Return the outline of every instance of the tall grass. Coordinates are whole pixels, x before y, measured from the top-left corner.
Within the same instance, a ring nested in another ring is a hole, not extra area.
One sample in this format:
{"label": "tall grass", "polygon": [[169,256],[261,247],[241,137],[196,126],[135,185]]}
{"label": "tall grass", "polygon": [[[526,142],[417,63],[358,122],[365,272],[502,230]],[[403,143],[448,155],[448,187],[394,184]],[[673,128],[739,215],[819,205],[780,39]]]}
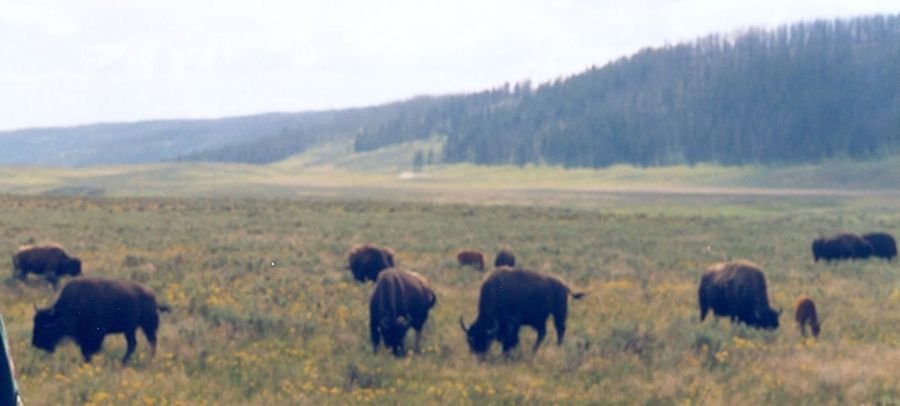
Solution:
{"label": "tall grass", "polygon": [[[900,236],[898,205],[889,200],[760,197],[740,200],[699,197],[647,196],[557,208],[504,205],[441,204],[368,200],[270,199],[49,198],[0,196],[0,254],[11,256],[18,245],[34,240],[55,240],[84,261],[84,274],[136,280],[153,288],[175,311],[162,315],[159,353],[152,361],[143,336],[129,366],[118,364],[126,348],[122,336],[108,336],[102,354],[85,366],[74,343],[63,343],[52,356],[30,347],[33,305],[48,306],[56,293],[38,278],[0,283],[0,309],[5,317],[23,396],[28,404],[497,404],[696,403],[791,404],[900,403],[900,285],[896,264],[878,260],[813,265],[808,243],[821,232],[885,230]],[[571,303],[566,343],[554,346],[553,332],[536,355],[527,351],[535,333],[523,329],[523,347],[505,359],[496,347],[484,363],[470,355],[456,321],[461,314],[470,322],[476,315],[478,287],[483,275],[455,263],[454,252],[461,247],[478,247],[490,255],[503,246],[512,246],[522,266],[558,275],[589,295]],[[422,353],[395,360],[386,350],[373,355],[367,338],[368,285],[355,283],[344,268],[348,248],[366,241],[395,248],[399,267],[427,275],[438,294],[438,303],[425,327]],[[773,306],[786,308],[777,332],[758,331],[723,320],[700,323],[695,293],[701,270],[712,261],[747,257],[766,271]],[[793,323],[790,306],[801,293],[816,299],[824,329],[819,339],[804,340]]]}

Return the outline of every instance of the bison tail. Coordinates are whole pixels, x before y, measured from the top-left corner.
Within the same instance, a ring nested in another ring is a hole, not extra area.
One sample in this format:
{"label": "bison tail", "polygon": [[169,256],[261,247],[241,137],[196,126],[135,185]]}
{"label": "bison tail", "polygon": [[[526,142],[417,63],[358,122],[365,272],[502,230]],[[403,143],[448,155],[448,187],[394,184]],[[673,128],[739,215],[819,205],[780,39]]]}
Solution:
{"label": "bison tail", "polygon": [[172,308],[168,305],[164,305],[164,304],[162,305],[158,305],[157,308],[159,312],[171,312]]}
{"label": "bison tail", "polygon": [[584,292],[571,292],[574,299],[578,300],[585,296],[586,293]]}

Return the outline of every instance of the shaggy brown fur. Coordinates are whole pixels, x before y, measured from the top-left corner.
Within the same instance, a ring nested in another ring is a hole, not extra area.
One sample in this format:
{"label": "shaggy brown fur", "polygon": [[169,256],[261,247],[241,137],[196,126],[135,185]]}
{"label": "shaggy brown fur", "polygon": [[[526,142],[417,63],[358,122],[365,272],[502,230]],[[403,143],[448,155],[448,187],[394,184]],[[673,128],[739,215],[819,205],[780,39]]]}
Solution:
{"label": "shaggy brown fur", "polygon": [[370,302],[370,331],[373,351],[377,351],[379,343],[383,340],[386,347],[390,347],[396,357],[405,355],[404,341],[409,328],[412,327],[415,331],[414,351],[419,352],[421,333],[428,316],[429,311],[436,303],[436,297],[425,278],[414,272],[403,271],[391,268],[380,272],[377,278]]}
{"label": "shaggy brown fur", "polygon": [[463,250],[457,253],[457,259],[460,265],[465,266],[472,266],[480,270],[484,271],[484,255],[480,252],[476,250]]}
{"label": "shaggy brown fur", "polygon": [[511,267],[515,267],[516,259],[515,255],[508,249],[501,249],[497,254],[495,261],[495,267],[507,266]]}
{"label": "shaggy brown fur", "polygon": [[530,326],[538,332],[532,351],[537,351],[546,333],[546,321],[552,313],[557,334],[557,345],[562,344],[565,335],[568,300],[570,294],[576,299],[583,297],[584,293],[574,293],[566,284],[556,277],[526,270],[501,267],[487,276],[482,285],[478,305],[479,311],[478,316],[471,326],[466,327],[461,316],[459,324],[466,334],[468,343],[471,351],[481,356],[488,351],[493,340],[500,341],[504,354],[516,347],[519,341],[519,330],[522,325]]}
{"label": "shaggy brown fur", "polygon": [[843,233],[830,237],[824,237],[813,240],[812,249],[815,263],[822,259],[828,261],[834,260],[853,259],[866,259],[873,254],[873,248],[870,243],[858,235],[847,233]]}
{"label": "shaggy brown fur", "polygon": [[708,267],[702,276],[698,292],[701,323],[705,318],[708,311],[711,308],[716,316],[728,316],[732,322],[737,320],[757,328],[777,329],[779,324],[778,317],[781,312],[776,312],[769,306],[765,276],[756,265],[748,261],[734,261],[714,264]]}
{"label": "shaggy brown fur", "polygon": [[375,281],[379,273],[385,269],[394,267],[395,265],[393,252],[389,249],[376,247],[368,244],[364,244],[353,248],[348,256],[348,265],[355,279],[361,282],[370,281]]}
{"label": "shaggy brown fur", "polygon": [[12,259],[14,277],[24,280],[28,273],[40,274],[44,277],[55,286],[56,286],[60,277],[68,275],[71,276],[78,276],[82,274],[81,262],[78,258],[70,256],[65,252],[63,248],[55,244],[47,244],[38,246],[21,246]]}
{"label": "shaggy brown fur", "polygon": [[35,311],[32,346],[52,353],[60,340],[64,337],[70,337],[79,345],[85,362],[90,362],[92,355],[100,351],[106,334],[124,333],[127,344],[127,349],[122,361],[123,365],[133,353],[136,346],[136,328],[142,328],[154,354],[156,346],[156,334],[159,322],[158,312],[170,310],[165,306],[158,306],[153,291],[143,285],[129,281],[121,281],[90,277],[83,277],[71,281],[65,285],[53,306]]}
{"label": "shaggy brown fur", "polygon": [[806,337],[806,325],[809,325],[812,333],[814,337],[818,337],[820,331],[820,327],[815,304],[812,299],[805,297],[798,298],[795,308],[795,318],[803,336]]}

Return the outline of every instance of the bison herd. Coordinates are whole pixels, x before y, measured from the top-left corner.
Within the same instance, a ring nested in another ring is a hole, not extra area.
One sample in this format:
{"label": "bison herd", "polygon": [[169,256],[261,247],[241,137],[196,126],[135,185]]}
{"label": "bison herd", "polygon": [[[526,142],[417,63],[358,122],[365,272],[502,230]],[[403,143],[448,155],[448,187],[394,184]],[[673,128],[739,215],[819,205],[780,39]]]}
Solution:
{"label": "bison herd", "polygon": [[825,260],[866,259],[872,256],[883,258],[891,261],[897,254],[896,242],[892,236],[886,233],[871,233],[860,236],[848,233],[843,233],[830,237],[822,237],[815,240],[812,244],[812,250],[814,261]]}
{"label": "bison herd", "polygon": [[[100,351],[105,335],[123,333],[128,347],[121,362],[126,363],[135,350],[137,330],[141,328],[154,354],[160,313],[171,309],[158,303],[152,290],[138,283],[82,276],[82,262],[55,244],[21,247],[12,258],[13,278],[23,280],[31,273],[41,275],[55,287],[62,276],[74,277],[63,288],[51,308],[35,309],[32,346],[52,353],[62,338],[67,337],[78,343],[85,363]],[[521,326],[529,326],[538,333],[531,352],[537,351],[545,337],[547,320],[552,316],[556,332],[557,344],[561,345],[565,336],[569,297],[580,299],[585,293],[574,291],[557,277],[516,267],[516,258],[511,250],[504,248],[496,254],[493,270],[482,279],[476,317],[468,327],[461,315],[459,321],[471,352],[482,359],[494,341],[500,342],[504,355],[518,346]],[[411,327],[415,332],[414,351],[419,352],[422,332],[430,311],[437,304],[437,297],[426,278],[414,272],[398,269],[392,250],[365,244],[353,248],[348,255],[348,268],[356,281],[374,283],[369,303],[371,345],[375,352],[382,343],[397,356],[405,355],[405,337]],[[781,310],[775,311],[769,303],[766,279],[759,267],[749,261],[739,260],[709,265],[701,275],[698,292],[701,323],[709,313],[757,328],[778,329]],[[811,244],[814,262],[877,257],[892,260],[897,254],[895,239],[887,233],[854,234],[843,233],[819,238]],[[795,319],[804,337],[807,329],[817,338],[821,327],[815,304],[809,297],[801,297],[795,305]],[[468,249],[457,252],[458,264],[484,271],[486,258],[480,251]]]}
{"label": "bison herd", "polygon": [[125,364],[135,350],[137,328],[142,330],[151,348],[151,355],[155,353],[157,331],[159,324],[159,311],[169,311],[168,306],[158,304],[152,290],[136,282],[112,280],[96,277],[79,277],[82,273],[82,264],[80,260],[67,254],[62,247],[53,244],[22,246],[12,259],[14,278],[22,280],[30,273],[42,275],[56,288],[59,278],[66,275],[76,277],[64,286],[55,303],[48,308],[38,309],[35,305],[35,311],[32,341],[34,347],[53,353],[58,343],[64,338],[70,338],[79,346],[85,362],[90,362],[93,355],[100,351],[105,335],[119,333],[125,334],[127,349],[121,363]]}

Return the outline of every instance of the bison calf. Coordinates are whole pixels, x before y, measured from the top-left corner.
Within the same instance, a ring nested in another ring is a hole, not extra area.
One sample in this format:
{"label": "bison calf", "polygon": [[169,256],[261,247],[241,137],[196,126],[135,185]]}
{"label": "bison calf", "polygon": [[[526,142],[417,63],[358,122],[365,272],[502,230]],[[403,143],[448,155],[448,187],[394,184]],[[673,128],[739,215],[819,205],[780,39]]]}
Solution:
{"label": "bison calf", "polygon": [[457,260],[461,266],[472,266],[480,270],[484,271],[484,256],[481,252],[474,250],[463,250],[457,253]]}
{"label": "bison calf", "polygon": [[156,353],[156,334],[159,322],[158,311],[168,311],[167,307],[158,305],[153,292],[149,288],[134,282],[85,277],[73,280],[66,284],[52,307],[35,311],[32,346],[52,353],[60,340],[65,337],[71,338],[79,345],[85,362],[90,362],[92,355],[100,351],[106,334],[123,333],[128,347],[121,363],[125,364],[134,351],[136,344],[136,329],[141,327],[151,347],[151,355]]}
{"label": "bison calf", "polygon": [[765,277],[763,273],[753,264],[747,261],[734,261],[714,264],[708,267],[702,276],[698,292],[701,323],[711,308],[716,316],[729,316],[732,322],[736,320],[755,328],[778,329],[780,311],[776,312],[769,305]]}
{"label": "bison calf", "polygon": [[506,249],[501,249],[497,254],[496,258],[494,263],[495,267],[507,266],[510,267],[515,267],[516,258],[514,254],[510,250]]}
{"label": "bison calf", "polygon": [[810,298],[802,297],[796,302],[795,314],[795,318],[804,337],[806,337],[806,325],[809,325],[812,333],[814,337],[818,337],[820,330],[820,326],[817,315],[815,303]]}
{"label": "bison calf", "polygon": [[505,268],[491,273],[482,284],[478,306],[479,310],[478,318],[467,328],[461,316],[459,321],[462,329],[466,334],[470,350],[481,357],[488,351],[491,343],[496,339],[502,344],[503,352],[507,353],[518,345],[520,326],[525,325],[533,327],[538,335],[531,351],[536,352],[545,336],[547,320],[552,313],[557,334],[557,345],[562,344],[565,335],[568,297],[570,294],[576,299],[582,298],[583,293],[573,293],[567,285],[556,277],[522,269]]}
{"label": "bison calf", "polygon": [[396,357],[405,355],[404,342],[408,330],[411,326],[415,331],[414,349],[417,353],[420,349],[421,332],[428,317],[429,311],[436,303],[436,296],[424,278],[416,273],[397,270],[392,268],[382,271],[377,277],[370,302],[370,329],[373,351],[377,351],[379,343],[383,340],[386,347],[390,347]]}
{"label": "bison calf", "polygon": [[82,274],[81,262],[78,258],[70,256],[60,247],[53,245],[47,245],[43,246],[28,246],[20,247],[18,251],[14,256],[12,260],[14,277],[23,279],[30,273],[43,275],[50,282],[56,286],[60,277],[67,275],[72,276],[78,276]]}
{"label": "bison calf", "polygon": [[391,268],[395,266],[393,254],[390,250],[365,244],[366,245],[357,246],[352,249],[348,257],[349,267],[354,277],[357,281],[364,282],[369,280],[375,281],[379,273],[384,269]]}

